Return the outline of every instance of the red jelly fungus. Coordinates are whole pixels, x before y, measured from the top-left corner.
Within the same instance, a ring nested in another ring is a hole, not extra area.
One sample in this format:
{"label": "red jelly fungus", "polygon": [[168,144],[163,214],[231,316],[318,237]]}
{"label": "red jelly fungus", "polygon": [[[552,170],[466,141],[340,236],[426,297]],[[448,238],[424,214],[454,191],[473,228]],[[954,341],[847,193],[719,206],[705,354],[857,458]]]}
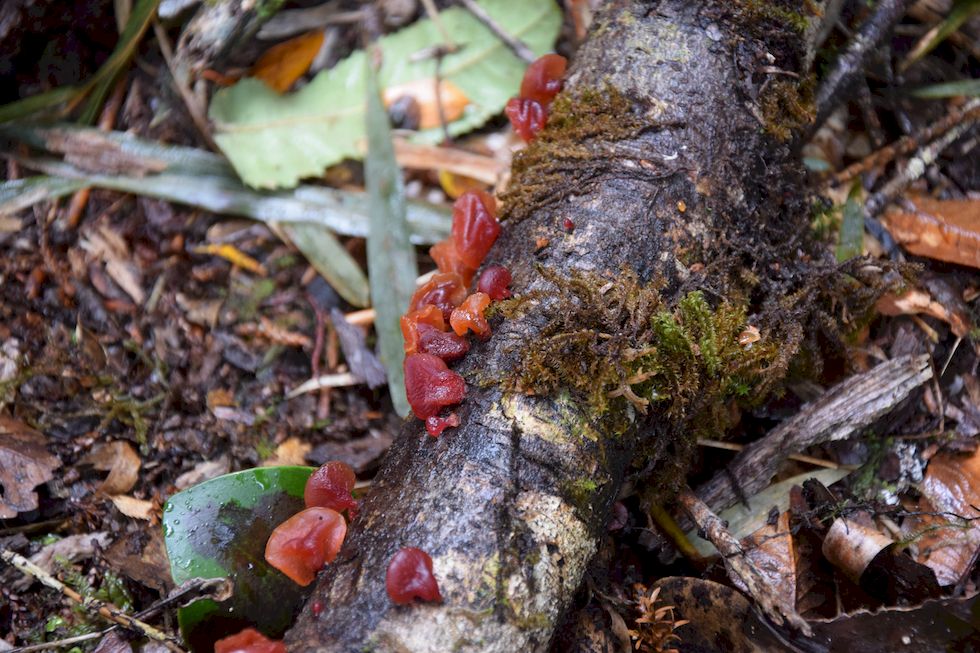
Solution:
{"label": "red jelly fungus", "polygon": [[452,224],[452,239],[457,253],[464,264],[475,270],[480,266],[501,231],[501,227],[496,217],[496,203],[491,195],[483,191],[467,191],[454,202]]}
{"label": "red jelly fungus", "polygon": [[475,273],[475,268],[470,267],[465,264],[457,251],[452,236],[437,243],[430,248],[429,253],[432,258],[435,262],[439,271],[446,273],[450,272],[459,274],[463,281],[465,286],[469,286]]}
{"label": "red jelly fungus", "polygon": [[525,142],[530,142],[544,126],[547,118],[547,111],[542,104],[534,100],[526,98],[511,98],[505,107],[505,112],[514,129]]}
{"label": "red jelly fungus", "polygon": [[421,322],[417,327],[418,340],[417,349],[419,353],[433,354],[448,363],[461,359],[469,350],[470,346],[467,340],[451,332],[443,332]]}
{"label": "red jelly fungus", "polygon": [[447,329],[446,322],[442,312],[439,308],[431,304],[427,304],[422,309],[410,312],[399,319],[404,342],[404,350],[406,354],[417,353],[420,340],[419,327],[424,325],[441,332]]}
{"label": "red jelly fungus", "polygon": [[561,55],[553,54],[546,54],[531,63],[525,73],[520,88],[520,97],[535,100],[546,107],[561,90],[563,83],[562,79],[565,73],[567,65],[567,59]]}
{"label": "red jelly fungus", "polygon": [[266,546],[265,553],[265,560],[299,585],[305,586],[313,581],[317,573],[325,564],[334,561],[343,543],[347,528],[344,518],[334,510],[322,507],[312,507],[302,510],[281,524],[272,532]]}
{"label": "red jelly fungus", "polygon": [[412,297],[409,308],[410,312],[419,310],[430,304],[436,306],[442,311],[444,319],[448,320],[452,310],[466,298],[466,286],[461,276],[454,273],[437,273],[426,283],[415,291]]}
{"label": "red jelly fungus", "polygon": [[271,640],[253,628],[247,628],[231,636],[216,641],[214,645],[214,653],[286,653],[286,646],[280,641]]}
{"label": "red jelly fungus", "polygon": [[360,505],[352,496],[352,491],[356,482],[356,477],[353,469],[348,465],[340,461],[329,461],[317,469],[309,478],[304,488],[304,499],[306,507],[324,507],[340,512],[347,510],[351,519],[356,517]]}
{"label": "red jelly fungus", "polygon": [[489,305],[491,300],[488,294],[482,292],[478,292],[468,296],[459,307],[453,310],[450,319],[450,324],[455,334],[461,336],[471,329],[479,338],[487,338],[490,334],[490,327],[484,315],[485,310]]}
{"label": "red jelly fungus", "polygon": [[442,598],[433,571],[433,564],[430,556],[422,550],[412,547],[402,547],[393,557],[387,569],[386,578],[386,587],[388,595],[395,604],[402,605],[410,604],[415,598],[425,601],[441,602]]}
{"label": "red jelly fungus", "polygon": [[432,354],[417,353],[406,357],[404,363],[405,384],[408,401],[416,417],[423,420],[436,415],[443,407],[458,404],[465,396],[465,383],[463,377],[447,368],[445,361]]}
{"label": "red jelly fungus", "polygon": [[570,218],[566,217],[563,221],[563,225],[564,229],[568,232],[572,232],[575,227],[574,221]]}
{"label": "red jelly fungus", "polygon": [[507,289],[513,279],[508,269],[502,266],[494,265],[486,268],[481,274],[477,284],[477,290],[488,295],[493,301],[499,301],[511,297],[511,292]]}
{"label": "red jelly fungus", "polygon": [[446,417],[434,416],[428,417],[425,421],[427,431],[431,437],[438,437],[446,428],[457,427],[461,424],[457,413],[451,413]]}

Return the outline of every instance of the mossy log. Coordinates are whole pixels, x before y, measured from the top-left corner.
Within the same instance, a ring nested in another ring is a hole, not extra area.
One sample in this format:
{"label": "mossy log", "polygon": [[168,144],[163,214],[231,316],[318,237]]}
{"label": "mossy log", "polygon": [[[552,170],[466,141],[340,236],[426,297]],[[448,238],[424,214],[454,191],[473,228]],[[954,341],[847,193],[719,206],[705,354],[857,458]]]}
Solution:
{"label": "mossy log", "polygon": [[[695,430],[720,427],[735,401],[755,399],[780,376],[804,339],[807,310],[807,209],[792,140],[808,120],[807,30],[817,20],[815,3],[770,1],[718,2],[608,0],[575,58],[546,130],[516,161],[503,208],[504,231],[487,260],[511,268],[517,299],[497,309],[492,339],[476,345],[458,369],[469,383],[459,426],[431,439],[417,419],[406,423],[384,463],[338,559],[321,574],[313,595],[285,641],[291,651],[527,652],[545,650],[583,577],[628,469],[642,469],[667,495],[688,468]],[[417,546],[432,555],[444,603],[395,607],[385,593],[385,569],[401,546]],[[738,332],[751,324],[760,331],[758,343],[738,342]]]}

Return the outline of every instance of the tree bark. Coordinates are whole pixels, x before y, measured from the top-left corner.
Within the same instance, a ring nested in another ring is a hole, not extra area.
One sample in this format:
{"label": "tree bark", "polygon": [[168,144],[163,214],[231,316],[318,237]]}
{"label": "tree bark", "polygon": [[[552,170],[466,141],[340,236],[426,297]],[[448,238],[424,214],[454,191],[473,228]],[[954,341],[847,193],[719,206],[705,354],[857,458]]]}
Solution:
{"label": "tree bark", "polygon": [[[611,279],[632,271],[642,282],[656,283],[667,307],[691,290],[702,289],[714,301],[736,293],[757,308],[793,285],[807,221],[799,168],[789,152],[806,112],[792,75],[805,76],[807,30],[817,17],[788,2],[704,3],[686,1],[608,0],[574,61],[563,94],[567,107],[517,161],[503,209],[504,231],[487,260],[511,268],[515,294],[531,299],[529,309],[511,318],[495,318],[493,338],[475,346],[457,370],[467,379],[467,397],[458,410],[463,425],[430,439],[417,419],[408,422],[392,447],[336,562],[322,572],[312,597],[286,639],[289,651],[544,651],[579,586],[631,461],[643,450],[642,463],[667,479],[684,471],[692,444],[674,434],[681,426],[657,407],[646,417],[626,402],[614,404],[615,419],[598,419],[574,392],[531,393],[512,381],[525,349],[568,310],[570,300],[553,281],[584,271]],[[417,546],[432,555],[444,603],[393,606],[385,593],[385,569],[401,546]],[[582,118],[570,127],[568,115]]]}

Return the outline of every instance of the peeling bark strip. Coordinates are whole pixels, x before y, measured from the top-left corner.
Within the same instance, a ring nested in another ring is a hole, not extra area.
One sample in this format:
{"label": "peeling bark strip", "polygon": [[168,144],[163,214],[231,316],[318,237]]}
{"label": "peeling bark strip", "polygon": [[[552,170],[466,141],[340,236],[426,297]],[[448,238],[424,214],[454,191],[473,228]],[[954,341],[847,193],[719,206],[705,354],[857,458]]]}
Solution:
{"label": "peeling bark strip", "polygon": [[[550,125],[515,164],[510,194],[504,198],[504,231],[486,262],[511,269],[515,294],[531,299],[514,317],[495,320],[493,338],[475,346],[459,369],[468,382],[468,394],[459,411],[463,425],[432,440],[418,421],[408,422],[390,452],[337,561],[322,574],[310,602],[323,610],[305,609],[286,639],[290,651],[506,652],[547,650],[553,631],[580,584],[628,465],[641,450],[643,463],[676,480],[694,444],[654,401],[646,419],[621,396],[600,417],[573,392],[530,395],[513,376],[522,358],[546,326],[562,319],[574,298],[550,281],[585,272],[614,284],[626,269],[644,283],[655,284],[667,309],[692,290],[702,290],[713,307],[725,298],[756,308],[779,301],[799,286],[797,253],[806,230],[799,171],[789,157],[788,136],[800,128],[802,100],[785,81],[768,78],[771,66],[800,73],[808,15],[799,16],[797,2],[734,3],[649,2],[609,0],[578,55]],[[445,603],[395,607],[384,592],[385,568],[401,546],[415,546],[431,554]],[[777,331],[761,322],[763,340],[792,352],[800,338],[773,343]],[[692,390],[691,412],[700,405],[696,387]],[[562,225],[567,218],[576,226],[570,234]]]}

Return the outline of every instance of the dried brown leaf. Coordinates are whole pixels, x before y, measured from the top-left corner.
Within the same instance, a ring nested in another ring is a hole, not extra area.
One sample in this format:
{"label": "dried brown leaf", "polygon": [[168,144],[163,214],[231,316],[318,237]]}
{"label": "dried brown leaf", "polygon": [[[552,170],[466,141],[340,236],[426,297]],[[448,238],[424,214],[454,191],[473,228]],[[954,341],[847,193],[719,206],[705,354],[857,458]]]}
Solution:
{"label": "dried brown leaf", "polygon": [[111,495],[128,493],[136,484],[141,463],[140,458],[129,442],[123,441],[115,441],[98,445],[79,462],[90,465],[101,471],[109,471],[108,475],[101,485],[100,490]]}
{"label": "dried brown leaf", "polygon": [[8,519],[16,517],[18,513],[33,510],[38,507],[38,498],[35,487],[52,479],[54,470],[61,466],[61,461],[45,449],[46,437],[17,419],[0,416],[0,483],[3,487],[3,493],[0,497],[0,519]]}
{"label": "dried brown leaf", "polygon": [[936,200],[925,197],[911,197],[911,201],[915,207],[914,211],[891,210],[883,216],[883,222],[895,240],[913,254],[953,263],[980,268],[980,200]]}

